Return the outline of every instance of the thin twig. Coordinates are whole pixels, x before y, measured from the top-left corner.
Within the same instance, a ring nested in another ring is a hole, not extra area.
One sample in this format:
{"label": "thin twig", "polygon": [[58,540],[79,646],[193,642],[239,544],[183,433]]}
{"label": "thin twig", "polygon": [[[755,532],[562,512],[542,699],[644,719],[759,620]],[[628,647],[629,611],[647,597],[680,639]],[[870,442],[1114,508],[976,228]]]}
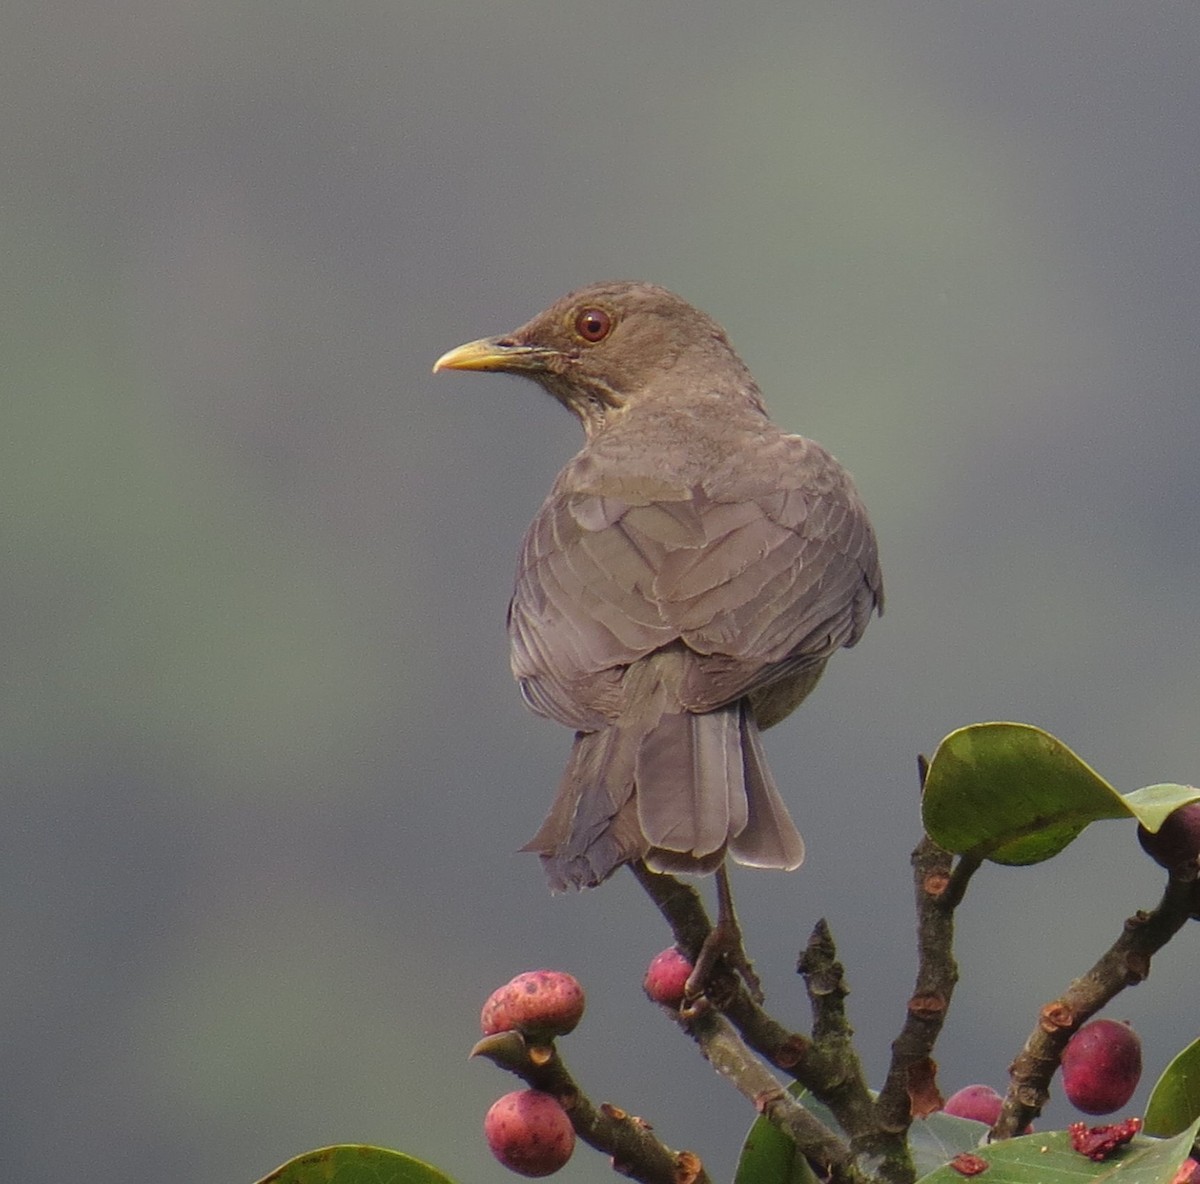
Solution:
{"label": "thin twig", "polygon": [[[851,1033],[840,1000],[846,992],[828,928],[822,921],[810,944],[806,974],[810,999],[820,998],[813,1011],[826,1017],[815,1022],[813,1040],[785,1027],[772,1017],[751,996],[739,977],[717,963],[704,1000],[727,1018],[748,1046],[771,1064],[791,1075],[829,1108],[848,1137],[851,1152],[888,1161],[879,1174],[900,1184],[912,1179],[911,1164],[905,1170],[906,1149],[893,1156],[895,1140],[880,1133],[865,1076],[850,1039]],[[665,917],[681,950],[690,957],[701,947],[711,926],[698,893],[669,875],[659,875],[635,864],[631,865],[638,880]],[[811,1146],[814,1158],[828,1155],[827,1149],[818,1141]],[[840,1022],[833,1021],[834,1007],[843,1012]],[[807,1157],[811,1148],[798,1144]]]}
{"label": "thin twig", "polygon": [[726,1018],[712,1007],[702,1009],[690,1016],[679,1016],[679,1022],[695,1039],[705,1057],[717,1072],[727,1079],[774,1125],[787,1134],[820,1175],[836,1184],[866,1184],[866,1178],[853,1161],[849,1145],[790,1095],[782,1084],[749,1049]]}
{"label": "thin twig", "polygon": [[[907,1134],[914,1118],[940,1110],[943,1102],[936,1080],[937,1066],[932,1054],[946,1018],[959,973],[953,951],[954,914],[982,860],[973,856],[955,857],[924,835],[911,855],[917,920],[918,971],[901,1031],[893,1043],[889,1069],[875,1106],[880,1127],[907,1145]],[[919,789],[923,794],[929,766],[927,758],[918,756]]]}
{"label": "thin twig", "polygon": [[661,1142],[645,1121],[607,1103],[594,1105],[581,1090],[566,1068],[553,1045],[529,1046],[519,1032],[511,1031],[484,1038],[474,1048],[471,1055],[485,1057],[524,1080],[530,1087],[553,1095],[564,1108],[578,1137],[596,1149],[611,1156],[614,1170],[643,1184],[713,1184],[698,1156],[691,1152],[676,1152]]}
{"label": "thin twig", "polygon": [[[751,1048],[773,1065],[795,1076],[808,1053],[810,1042],[805,1036],[786,1027],[773,1018],[752,997],[740,978],[719,962],[714,968],[706,992],[706,998],[727,1016]],[[629,865],[638,881],[667,921],[679,949],[690,959],[694,960],[711,930],[712,926],[699,894],[695,889],[670,875],[650,872],[643,864],[635,863]]]}
{"label": "thin twig", "polygon": [[635,877],[667,921],[682,952],[693,962],[713,928],[698,891],[672,875],[651,872],[642,861],[635,861],[628,865]]}
{"label": "thin twig", "polygon": [[1038,1115],[1049,1096],[1049,1085],[1070,1035],[1121,991],[1147,978],[1152,958],[1188,920],[1193,910],[1193,883],[1173,876],[1169,879],[1161,901],[1151,913],[1140,911],[1125,921],[1123,931],[1090,970],[1072,982],[1062,996],[1041,1008],[1038,1022],[1010,1069],[1010,1086],[999,1118],[993,1129],[993,1138],[1009,1138],[1021,1131]]}
{"label": "thin twig", "polygon": [[971,879],[983,862],[982,856],[970,854],[960,856],[952,870],[941,903],[943,908],[953,910],[962,902]]}
{"label": "thin twig", "polygon": [[804,1065],[803,1079],[812,1092],[831,1109],[843,1130],[849,1135],[854,1155],[869,1158],[878,1177],[894,1184],[909,1184],[916,1177],[904,1136],[882,1129],[858,1054],[853,1042],[853,1032],[844,1003],[849,991],[828,923],[823,919],[818,922],[798,963],[813,1012],[812,1046]]}
{"label": "thin twig", "polygon": [[936,1085],[932,1052],[945,1020],[959,972],[953,955],[954,909],[957,900],[948,899],[953,876],[953,856],[925,836],[912,854],[916,900],[918,968],[913,992],[908,1002],[904,1024],[892,1047],[891,1062],[876,1107],[883,1128],[897,1133],[906,1131],[914,1118],[939,1109],[942,1101]]}

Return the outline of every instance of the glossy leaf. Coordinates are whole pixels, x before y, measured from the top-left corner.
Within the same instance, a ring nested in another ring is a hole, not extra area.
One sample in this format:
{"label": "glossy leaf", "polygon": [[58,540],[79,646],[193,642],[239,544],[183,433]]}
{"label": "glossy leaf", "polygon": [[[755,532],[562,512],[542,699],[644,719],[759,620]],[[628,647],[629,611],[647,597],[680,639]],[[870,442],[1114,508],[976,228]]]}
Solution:
{"label": "glossy leaf", "polygon": [[1071,843],[1088,824],[1097,820],[1133,817],[1155,831],[1169,812],[1188,801],[1200,799],[1200,789],[1170,784],[1154,785],[1123,796],[1055,736],[1035,727],[1017,723],[994,722],[971,725],[951,733],[939,744],[928,769],[922,806],[925,829],[932,839],[948,850],[1008,864],[1033,864],[1052,857]]}
{"label": "glossy leaf", "polygon": [[761,1115],[753,1124],[743,1144],[733,1184],[818,1184],[818,1178],[793,1141]]}
{"label": "glossy leaf", "polygon": [[455,1184],[452,1179],[429,1165],[397,1151],[362,1145],[338,1145],[315,1150],[292,1159],[262,1179],[258,1184]]}
{"label": "glossy leaf", "polygon": [[[734,1184],[817,1184],[817,1177],[793,1141],[764,1116],[760,1116],[752,1124],[743,1144],[734,1179]],[[788,1092],[818,1118],[834,1130],[838,1129],[829,1111],[823,1107],[796,1082],[788,1086]]]}
{"label": "glossy leaf", "polygon": [[985,1123],[937,1112],[913,1122],[909,1135],[910,1149],[918,1177],[927,1175],[960,1153],[973,1152],[986,1138],[989,1129]]}
{"label": "glossy leaf", "polygon": [[[790,1139],[764,1117],[760,1117],[752,1125],[743,1146],[734,1184],[815,1184],[817,1177]],[[940,1113],[936,1113],[912,1123],[909,1136],[910,1149],[918,1176],[927,1174],[959,1153],[973,1150],[987,1134],[984,1124]],[[794,1082],[788,1090],[808,1111],[832,1130],[838,1131],[839,1127],[831,1110]]]}
{"label": "glossy leaf", "polygon": [[1171,783],[1164,783],[1145,787],[1128,793],[1124,799],[1131,812],[1141,825],[1151,832],[1157,832],[1167,817],[1176,809],[1183,805],[1200,799],[1200,788]]}
{"label": "glossy leaf", "polygon": [[1199,1124],[1194,1124],[1176,1138],[1162,1140],[1139,1136],[1104,1161],[1094,1162],[1073,1149],[1069,1133],[1065,1131],[1034,1134],[977,1148],[970,1153],[986,1163],[986,1168],[977,1174],[968,1176],[947,1164],[921,1179],[921,1184],[962,1184],[968,1180],[981,1184],[1088,1184],[1094,1181],[1116,1180],[1123,1184],[1169,1184],[1188,1155]]}
{"label": "glossy leaf", "polygon": [[1167,1067],[1155,1084],[1146,1107],[1144,1130],[1148,1134],[1164,1137],[1176,1135],[1200,1118],[1200,1038],[1177,1055]]}

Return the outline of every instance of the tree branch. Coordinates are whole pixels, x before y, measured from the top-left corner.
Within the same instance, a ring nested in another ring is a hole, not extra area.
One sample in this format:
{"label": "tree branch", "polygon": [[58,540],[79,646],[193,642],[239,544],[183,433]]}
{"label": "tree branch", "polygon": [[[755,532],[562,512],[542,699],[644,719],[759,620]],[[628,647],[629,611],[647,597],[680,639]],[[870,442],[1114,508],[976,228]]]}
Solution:
{"label": "tree branch", "polygon": [[553,1045],[529,1046],[520,1032],[508,1031],[482,1039],[472,1050],[471,1055],[485,1057],[524,1080],[530,1087],[553,1095],[564,1108],[578,1137],[596,1149],[610,1156],[614,1171],[646,1184],[713,1184],[700,1159],[692,1151],[676,1152],[658,1140],[647,1122],[607,1103],[595,1106],[580,1089],[566,1068]]}
{"label": "tree branch", "polygon": [[[720,1011],[749,1047],[773,1065],[790,1074],[831,1110],[850,1142],[837,1141],[855,1156],[862,1154],[881,1160],[880,1175],[901,1184],[914,1178],[904,1141],[881,1133],[863,1071],[852,1042],[843,1002],[847,990],[827,924],[820,922],[800,960],[814,1014],[813,1039],[790,1030],[774,1019],[752,998],[741,979],[719,963],[710,977],[704,1003]],[[694,957],[712,927],[697,891],[670,876],[654,873],[635,863],[630,868],[672,928],[678,946],[690,957]],[[807,1118],[818,1125],[820,1133],[799,1123],[775,1122],[794,1139],[799,1135],[809,1141],[796,1143],[802,1152],[816,1162],[828,1162],[836,1172],[842,1159],[831,1154],[828,1138],[839,1139],[806,1111]],[[703,1006],[690,1014],[677,1017],[685,1025],[706,1012]]]}
{"label": "tree branch", "polygon": [[899,1134],[907,1131],[914,1116],[922,1116],[941,1108],[942,1100],[936,1084],[936,1066],[932,1059],[932,1051],[943,1026],[959,973],[953,954],[954,910],[970,876],[960,876],[958,891],[951,893],[955,870],[952,855],[924,836],[912,854],[916,902],[918,968],[913,993],[908,1002],[905,1023],[893,1044],[890,1066],[877,1102],[877,1112],[882,1128]]}
{"label": "tree branch", "polygon": [[853,1039],[853,1031],[844,1006],[849,990],[827,921],[819,920],[798,963],[798,970],[803,976],[813,1015],[813,1043],[805,1062],[803,1080],[810,1090],[831,1109],[840,1125],[850,1138],[853,1151],[874,1161],[879,1178],[899,1184],[909,1184],[916,1176],[904,1135],[887,1131],[879,1123],[877,1113]]}
{"label": "tree branch", "polygon": [[[739,977],[719,962],[710,977],[706,998],[728,1018],[750,1047],[770,1063],[794,1076],[798,1076],[800,1066],[807,1056],[811,1043],[805,1036],[782,1025],[767,1013],[752,997]],[[636,863],[629,865],[638,881],[667,921],[678,947],[685,955],[694,960],[712,927],[699,894],[695,889],[672,876],[650,872],[643,864]]]}
{"label": "tree branch", "polygon": [[1140,911],[1126,920],[1122,933],[1090,970],[1072,982],[1062,996],[1043,1007],[1038,1022],[1010,1069],[1010,1086],[999,1118],[993,1129],[993,1138],[1009,1138],[1021,1131],[1038,1115],[1049,1096],[1049,1083],[1059,1065],[1062,1052],[1071,1035],[1124,988],[1138,984],[1148,976],[1153,955],[1186,923],[1193,910],[1194,883],[1172,876],[1158,906],[1150,914]]}
{"label": "tree branch", "polygon": [[837,1184],[866,1184],[866,1178],[854,1163],[849,1145],[789,1094],[781,1082],[752,1054],[725,1016],[712,1007],[702,1007],[690,1015],[680,1014],[679,1023],[696,1041],[705,1057],[717,1072],[728,1079],[754,1106],[757,1111],[788,1135],[821,1176]]}
{"label": "tree branch", "polygon": [[[889,1069],[875,1107],[882,1130],[905,1137],[913,1119],[939,1110],[943,1104],[936,1080],[937,1065],[931,1056],[945,1021],[959,972],[953,952],[954,913],[982,860],[975,857],[955,857],[924,835],[912,854],[917,926],[918,969],[913,993],[909,1000],[905,1022],[893,1045]],[[919,785],[923,794],[929,762],[923,755],[918,757]]]}

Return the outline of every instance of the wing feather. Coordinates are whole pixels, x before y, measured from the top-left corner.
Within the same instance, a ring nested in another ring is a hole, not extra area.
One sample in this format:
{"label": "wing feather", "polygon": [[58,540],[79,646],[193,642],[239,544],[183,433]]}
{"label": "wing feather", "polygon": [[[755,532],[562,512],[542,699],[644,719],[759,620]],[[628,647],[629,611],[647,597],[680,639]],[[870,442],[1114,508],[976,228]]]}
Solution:
{"label": "wing feather", "polygon": [[854,644],[883,598],[874,536],[848,477],[825,451],[809,440],[780,433],[758,440],[754,472],[741,474],[730,464],[686,488],[668,485],[656,475],[629,477],[600,490],[572,488],[569,466],[525,534],[509,616],[513,668],[533,709],[582,729],[620,710],[619,680],[625,666],[680,639],[691,652],[680,691],[689,710],[706,712],[780,679],[820,667],[837,647]]}

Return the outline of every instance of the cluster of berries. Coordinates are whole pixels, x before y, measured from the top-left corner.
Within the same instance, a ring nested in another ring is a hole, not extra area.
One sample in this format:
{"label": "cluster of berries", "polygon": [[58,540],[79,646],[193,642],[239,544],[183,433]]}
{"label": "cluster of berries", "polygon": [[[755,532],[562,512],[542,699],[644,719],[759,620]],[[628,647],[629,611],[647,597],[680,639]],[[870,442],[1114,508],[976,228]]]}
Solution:
{"label": "cluster of berries", "polygon": [[[529,1089],[510,1092],[496,1101],[485,1116],[484,1134],[496,1159],[515,1172],[530,1177],[548,1176],[566,1164],[574,1150],[575,1134],[570,1115],[560,1099],[543,1090]],[[570,974],[547,969],[522,973],[490,995],[481,1011],[481,1027],[485,1037],[517,1030],[531,1047],[542,1046],[573,1031],[583,1017],[586,996],[579,982]],[[645,974],[644,987],[651,1000],[677,1009],[683,1001],[685,984],[693,966],[672,947],[654,958]]]}

